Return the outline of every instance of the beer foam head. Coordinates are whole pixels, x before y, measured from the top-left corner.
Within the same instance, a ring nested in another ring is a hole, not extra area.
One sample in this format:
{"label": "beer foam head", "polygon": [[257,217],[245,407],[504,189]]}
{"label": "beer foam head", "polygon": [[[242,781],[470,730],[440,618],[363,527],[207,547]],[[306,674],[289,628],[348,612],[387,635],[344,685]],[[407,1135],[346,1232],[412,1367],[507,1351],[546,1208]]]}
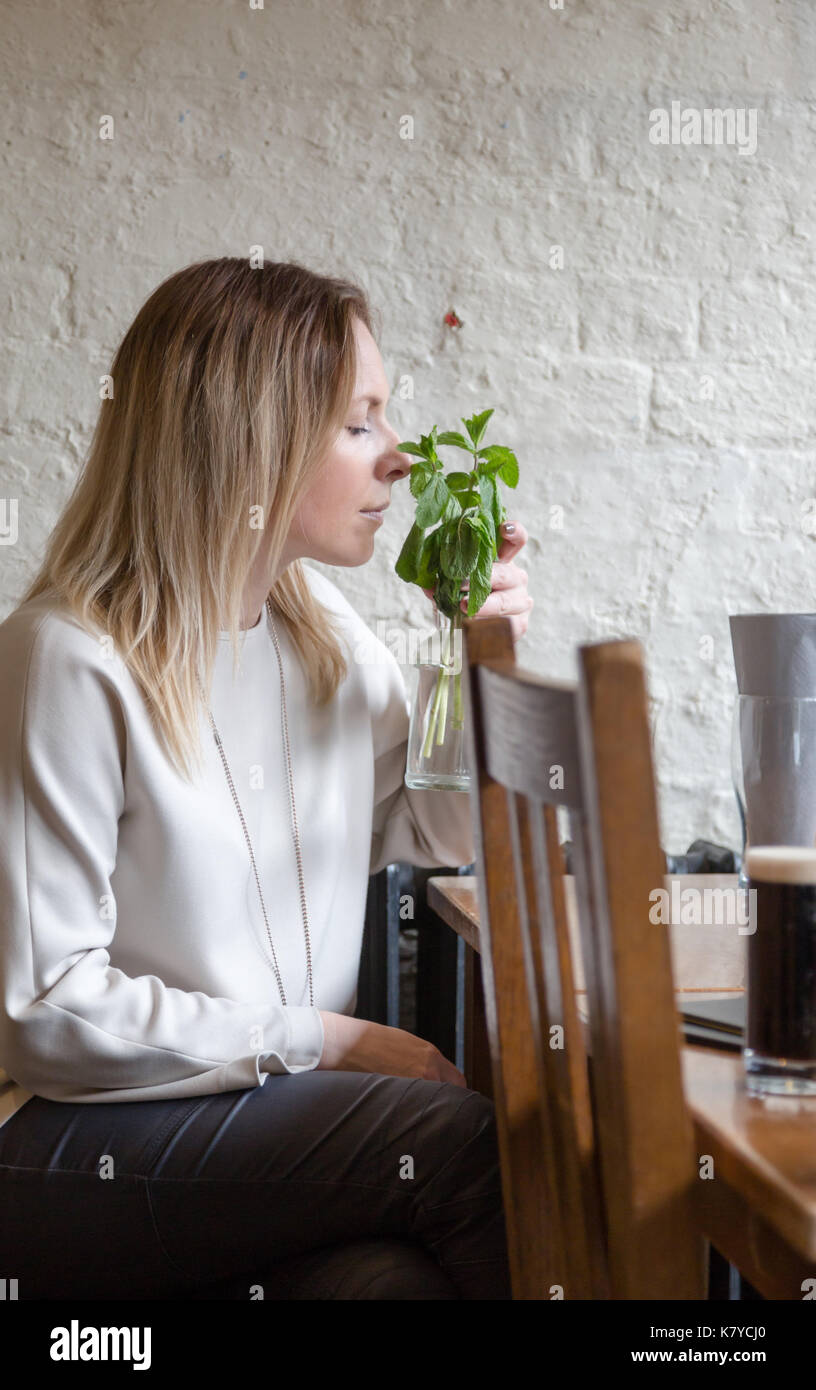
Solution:
{"label": "beer foam head", "polygon": [[780,846],[761,846],[751,847],[746,850],[744,868],[750,880],[766,882],[816,885],[816,847]]}

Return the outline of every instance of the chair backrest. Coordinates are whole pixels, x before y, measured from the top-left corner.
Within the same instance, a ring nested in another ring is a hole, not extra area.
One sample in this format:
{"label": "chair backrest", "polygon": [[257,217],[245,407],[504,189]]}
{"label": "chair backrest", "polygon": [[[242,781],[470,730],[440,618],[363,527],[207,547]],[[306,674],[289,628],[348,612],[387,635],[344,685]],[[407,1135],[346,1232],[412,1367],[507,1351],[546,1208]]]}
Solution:
{"label": "chair backrest", "polygon": [[[579,683],[548,682],[516,665],[509,618],[465,620],[464,658],[481,931],[481,959],[514,1298],[633,1299],[705,1299],[705,1249],[695,1212],[696,1165],[692,1122],[684,1100],[668,928],[650,922],[651,891],[665,885],[642,653],[636,640],[608,641],[579,647]],[[562,808],[572,846],[576,901],[589,1016],[589,1037],[577,1010],[557,809]]]}

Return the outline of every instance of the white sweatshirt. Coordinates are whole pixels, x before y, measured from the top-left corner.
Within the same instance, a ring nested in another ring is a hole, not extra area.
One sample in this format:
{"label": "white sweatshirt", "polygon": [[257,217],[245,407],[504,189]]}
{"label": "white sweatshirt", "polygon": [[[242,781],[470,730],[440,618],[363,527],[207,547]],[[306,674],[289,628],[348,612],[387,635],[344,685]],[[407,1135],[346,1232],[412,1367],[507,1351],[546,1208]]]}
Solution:
{"label": "white sweatshirt", "polygon": [[308,1002],[304,937],[281,726],[279,669],[267,615],[241,635],[241,666],[233,684],[230,637],[221,633],[210,702],[249,831],[287,1002],[281,1001],[246,841],[206,713],[200,712],[205,769],[193,787],[176,772],[153,732],[142,693],[106,638],[84,629],[62,606],[43,596],[20,606],[0,625],[0,1069],[0,1125],[34,1094],[68,1103],[173,1099],[263,1085],[267,1074],[314,1069],[323,1049],[321,1010],[354,1014],[368,876],[397,860],[425,867],[468,865],[475,856],[468,793],[405,788],[409,704],[401,668],[332,582],[312,566],[303,566],[316,597],[339,614],[350,640],[349,674],[328,706],[318,710],[309,699],[300,662],[281,622],[276,625],[284,668],[293,777],[312,950],[314,1008]]}

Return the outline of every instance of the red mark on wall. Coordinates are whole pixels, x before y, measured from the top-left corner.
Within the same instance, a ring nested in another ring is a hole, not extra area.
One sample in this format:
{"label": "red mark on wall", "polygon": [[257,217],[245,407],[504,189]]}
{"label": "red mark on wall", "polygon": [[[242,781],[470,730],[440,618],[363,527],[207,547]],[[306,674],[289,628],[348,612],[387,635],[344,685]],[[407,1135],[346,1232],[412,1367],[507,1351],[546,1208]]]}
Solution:
{"label": "red mark on wall", "polygon": [[463,326],[462,322],[459,318],[455,311],[451,309],[444,315],[444,322],[449,326],[455,328],[459,328]]}

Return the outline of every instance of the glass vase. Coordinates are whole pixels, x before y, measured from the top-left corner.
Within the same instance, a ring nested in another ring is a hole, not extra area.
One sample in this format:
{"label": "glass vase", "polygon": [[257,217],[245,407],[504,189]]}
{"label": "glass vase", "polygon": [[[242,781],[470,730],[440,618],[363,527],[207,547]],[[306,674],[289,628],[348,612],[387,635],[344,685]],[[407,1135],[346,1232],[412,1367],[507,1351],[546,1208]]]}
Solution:
{"label": "glass vase", "polygon": [[409,788],[426,789],[469,790],[471,780],[466,751],[463,680],[463,643],[462,622],[465,614],[459,609],[452,620],[434,609],[434,628],[417,660],[418,672],[411,710],[405,783]]}

